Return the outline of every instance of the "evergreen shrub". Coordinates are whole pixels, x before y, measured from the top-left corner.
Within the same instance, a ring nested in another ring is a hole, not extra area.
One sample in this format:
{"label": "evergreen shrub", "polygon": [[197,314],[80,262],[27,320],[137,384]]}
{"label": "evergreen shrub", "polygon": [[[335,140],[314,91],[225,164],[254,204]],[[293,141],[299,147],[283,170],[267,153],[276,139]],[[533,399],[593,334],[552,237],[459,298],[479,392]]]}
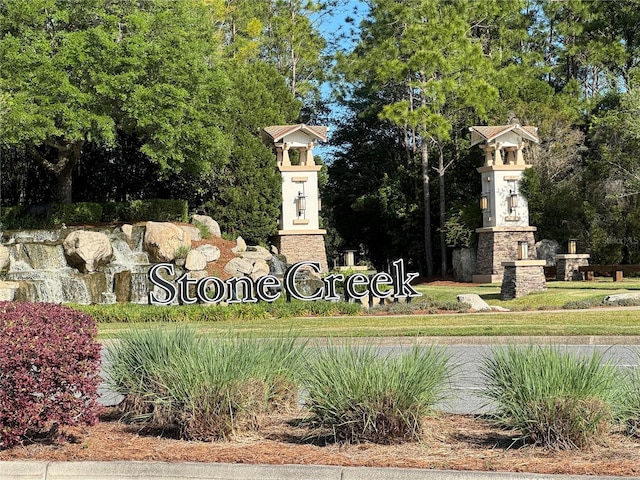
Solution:
{"label": "evergreen shrub", "polygon": [[136,323],[159,322],[209,322],[234,320],[241,321],[261,320],[269,318],[289,318],[310,315],[359,315],[362,311],[362,306],[356,303],[319,301],[311,302],[294,300],[289,303],[282,299],[272,303],[244,303],[228,305],[175,305],[170,308],[158,306],[123,303],[108,305],[73,305],[73,307],[92,316],[99,323]]}
{"label": "evergreen shrub", "polygon": [[502,424],[521,431],[523,441],[546,447],[568,449],[588,447],[601,440],[610,430],[614,418],[619,409],[618,384],[620,375],[614,366],[604,363],[602,354],[597,352],[590,355],[582,356],[554,347],[529,346],[525,347],[509,346],[496,349],[482,362],[481,371],[486,383],[484,395],[496,404],[499,412],[498,418]]}
{"label": "evergreen shrub", "polygon": [[47,226],[47,220],[46,215],[35,216],[29,214],[28,209],[22,206],[11,206],[7,207],[2,207],[0,222],[3,229],[13,230],[23,228],[41,228]]}
{"label": "evergreen shrub", "polygon": [[101,205],[97,203],[83,202],[78,203],[64,204],[58,204],[54,205],[51,217],[51,224],[56,227],[65,224],[69,225],[90,224],[101,223],[103,210]]}
{"label": "evergreen shrub", "polygon": [[133,200],[121,206],[122,210],[119,214],[120,220],[129,222],[148,221],[166,222],[173,221],[188,222],[188,202],[185,200],[159,199],[151,199],[149,200]]}
{"label": "evergreen shrub", "polygon": [[434,409],[435,404],[446,398],[446,389],[453,370],[449,355],[442,349],[417,345],[400,355],[384,355],[374,346],[331,345],[326,348],[319,348],[310,359],[303,374],[303,384],[309,393],[306,405],[312,415],[311,421],[320,436],[332,435],[336,441],[350,443],[371,442],[387,444],[420,439],[422,435],[423,418]]}
{"label": "evergreen shrub", "polygon": [[21,442],[27,438],[42,437],[54,437],[61,426],[88,425],[96,423],[99,410],[97,399],[97,390],[99,382],[100,346],[95,340],[97,333],[95,323],[90,316],[60,305],[41,303],[0,302],[0,448],[8,448]]}

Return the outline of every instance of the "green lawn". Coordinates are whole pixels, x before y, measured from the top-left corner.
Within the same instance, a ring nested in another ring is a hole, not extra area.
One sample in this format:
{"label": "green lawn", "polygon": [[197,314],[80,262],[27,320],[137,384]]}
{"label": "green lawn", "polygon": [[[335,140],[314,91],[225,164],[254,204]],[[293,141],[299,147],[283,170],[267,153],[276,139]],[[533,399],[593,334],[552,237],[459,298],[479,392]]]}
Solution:
{"label": "green lawn", "polygon": [[[628,306],[617,310],[597,308],[578,310],[561,310],[568,301],[592,301],[598,304],[608,294],[640,290],[640,279],[614,283],[610,281],[588,282],[548,282],[548,291],[533,294],[506,302],[499,299],[500,285],[442,286],[423,284],[418,289],[428,298],[442,302],[454,302],[458,293],[477,293],[492,305],[500,305],[513,311],[505,313],[364,316],[310,317],[276,319],[268,318],[193,322],[197,329],[207,334],[220,335],[232,331],[258,335],[263,335],[278,331],[292,331],[304,337],[372,337],[409,336],[495,336],[508,335],[527,336],[556,335],[560,336],[577,335],[640,335],[640,310]],[[131,323],[100,323],[99,328],[100,339],[117,337],[122,331],[132,327]],[[144,323],[144,327],[172,329],[175,324],[163,322]]]}
{"label": "green lawn", "polygon": [[545,308],[562,308],[566,303],[577,301],[601,302],[604,297],[611,294],[640,291],[640,279],[626,279],[621,282],[614,282],[609,279],[602,279],[592,282],[563,282],[555,281],[547,282],[547,291],[531,294],[517,299],[505,301],[500,300],[500,284],[481,284],[470,286],[453,287],[449,286],[433,286],[427,283],[419,286],[418,290],[429,298],[440,301],[455,301],[458,294],[463,293],[475,293],[479,295],[490,305],[500,306],[514,310],[533,310]]}

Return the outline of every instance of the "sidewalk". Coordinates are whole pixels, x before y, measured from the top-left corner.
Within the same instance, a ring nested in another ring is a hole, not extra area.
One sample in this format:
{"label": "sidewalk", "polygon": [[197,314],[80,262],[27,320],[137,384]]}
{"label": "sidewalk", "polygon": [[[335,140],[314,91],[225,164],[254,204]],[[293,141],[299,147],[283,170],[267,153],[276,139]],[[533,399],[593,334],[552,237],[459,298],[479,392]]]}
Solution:
{"label": "sidewalk", "polygon": [[333,480],[508,480],[593,480],[597,478],[604,480],[636,479],[640,480],[640,477],[598,477],[582,475],[548,475],[524,473],[511,473],[432,470],[301,465],[262,465],[186,463],[134,462],[0,462],[0,480],[149,480],[153,479],[166,480]]}

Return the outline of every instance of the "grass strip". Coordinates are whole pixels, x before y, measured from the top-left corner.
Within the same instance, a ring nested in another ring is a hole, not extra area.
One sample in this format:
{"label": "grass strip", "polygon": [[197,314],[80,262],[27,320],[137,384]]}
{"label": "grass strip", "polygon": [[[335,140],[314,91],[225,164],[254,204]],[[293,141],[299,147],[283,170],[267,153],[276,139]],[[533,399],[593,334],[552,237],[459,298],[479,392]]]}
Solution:
{"label": "grass strip", "polygon": [[[477,314],[455,314],[388,316],[352,316],[261,319],[239,321],[235,320],[189,323],[197,332],[213,336],[224,336],[231,332],[263,335],[276,331],[294,331],[301,337],[379,337],[402,336],[523,336],[622,335],[640,335],[640,311],[635,308],[628,307],[617,310],[597,309],[574,311],[533,311]],[[100,339],[117,338],[132,325],[115,322],[98,325]],[[160,329],[169,328],[171,324],[160,322],[149,322],[146,326]]]}

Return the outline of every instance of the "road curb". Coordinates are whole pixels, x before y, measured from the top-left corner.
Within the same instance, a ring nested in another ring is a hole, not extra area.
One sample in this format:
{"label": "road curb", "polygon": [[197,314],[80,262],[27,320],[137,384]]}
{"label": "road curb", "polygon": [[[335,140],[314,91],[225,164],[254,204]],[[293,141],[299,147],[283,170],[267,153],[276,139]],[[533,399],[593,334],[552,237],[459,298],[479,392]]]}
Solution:
{"label": "road curb", "polygon": [[[0,480],[144,480],[148,479],[171,480],[340,480],[506,480],[593,480],[594,476],[584,475],[552,475],[525,473],[461,471],[389,468],[351,467],[310,465],[270,465],[207,463],[123,462],[0,462]],[[602,480],[618,480],[622,477],[597,477]],[[640,477],[623,477],[632,480],[640,480]]]}

